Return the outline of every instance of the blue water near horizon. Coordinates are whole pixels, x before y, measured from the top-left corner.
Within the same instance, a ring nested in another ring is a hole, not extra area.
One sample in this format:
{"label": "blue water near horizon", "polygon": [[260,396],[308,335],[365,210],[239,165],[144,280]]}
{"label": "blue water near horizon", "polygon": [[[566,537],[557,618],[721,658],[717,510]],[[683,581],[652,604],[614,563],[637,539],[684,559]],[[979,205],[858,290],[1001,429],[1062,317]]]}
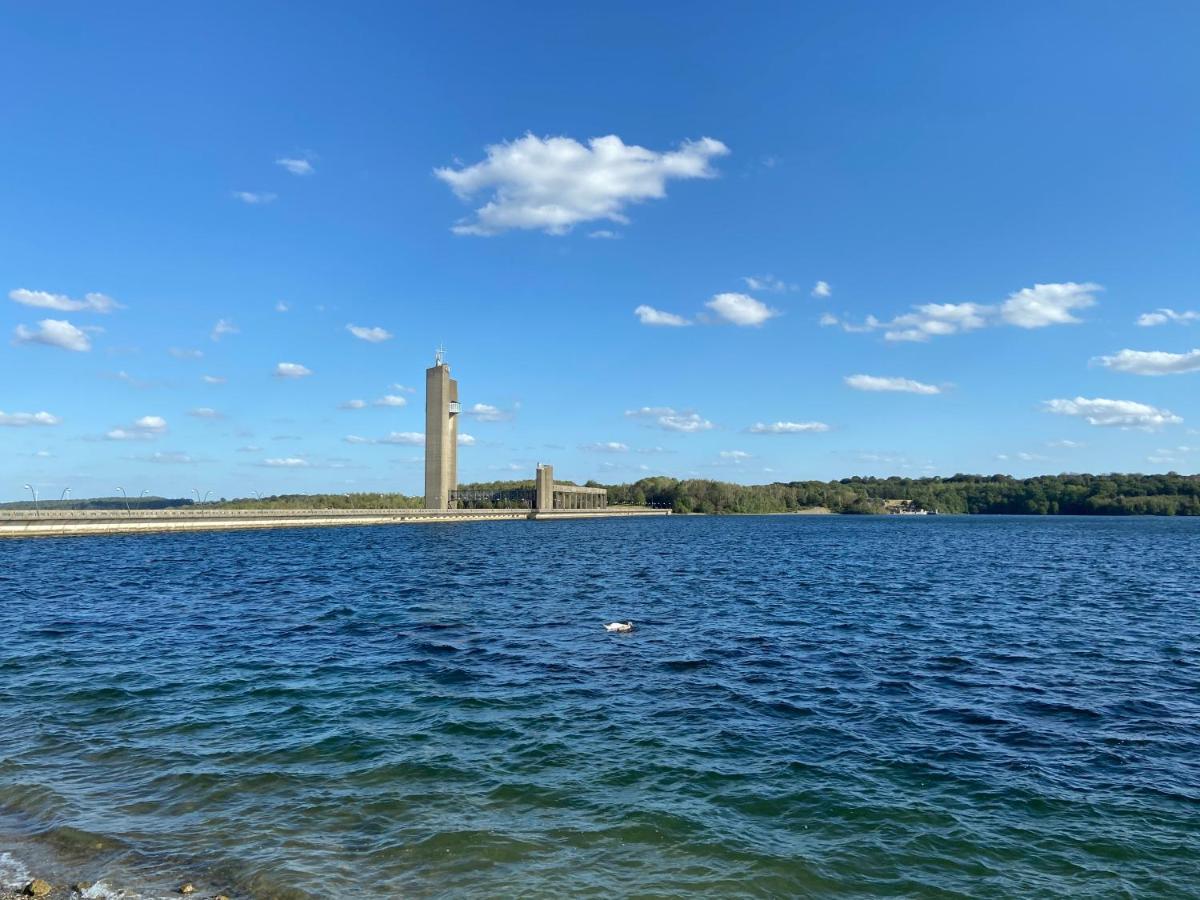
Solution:
{"label": "blue water near horizon", "polygon": [[[165,895],[184,877],[236,897],[405,896],[1189,896],[1200,882],[1200,520],[979,517],[799,517],[791,516],[465,524],[5,541],[0,554],[0,850],[33,866],[147,896]],[[605,634],[602,622],[632,618],[633,634]]]}

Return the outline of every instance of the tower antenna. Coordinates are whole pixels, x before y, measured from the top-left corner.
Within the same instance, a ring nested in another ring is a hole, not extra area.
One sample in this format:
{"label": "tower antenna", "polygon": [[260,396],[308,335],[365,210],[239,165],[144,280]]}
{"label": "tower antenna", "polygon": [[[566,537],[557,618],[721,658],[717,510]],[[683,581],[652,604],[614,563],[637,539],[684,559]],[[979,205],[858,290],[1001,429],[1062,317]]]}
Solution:
{"label": "tower antenna", "polygon": [[444,365],[444,359],[445,349],[439,342],[439,346],[435,352],[435,366],[439,366]]}

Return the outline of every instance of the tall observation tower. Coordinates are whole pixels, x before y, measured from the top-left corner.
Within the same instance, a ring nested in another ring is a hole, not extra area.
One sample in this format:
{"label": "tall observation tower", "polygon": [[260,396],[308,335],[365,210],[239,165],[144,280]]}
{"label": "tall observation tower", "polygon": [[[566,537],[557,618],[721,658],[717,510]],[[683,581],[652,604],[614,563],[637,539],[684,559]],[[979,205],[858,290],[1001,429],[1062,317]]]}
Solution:
{"label": "tall observation tower", "polygon": [[434,365],[426,371],[425,480],[425,508],[443,510],[449,508],[449,492],[457,488],[457,418],[460,411],[457,381],[450,377],[450,367],[444,363],[444,350],[440,347],[436,352]]}

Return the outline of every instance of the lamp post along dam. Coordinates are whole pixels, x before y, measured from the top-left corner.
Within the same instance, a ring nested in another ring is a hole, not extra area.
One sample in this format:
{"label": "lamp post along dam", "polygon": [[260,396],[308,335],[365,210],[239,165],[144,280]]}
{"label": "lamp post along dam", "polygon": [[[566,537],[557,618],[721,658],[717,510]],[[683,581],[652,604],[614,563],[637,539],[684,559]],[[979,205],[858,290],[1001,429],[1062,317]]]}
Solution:
{"label": "lamp post along dam", "polygon": [[248,509],[224,509],[201,505],[154,509],[40,509],[35,509],[0,510],[0,538],[153,532],[256,529],[290,527],[351,526],[523,520],[586,519],[670,515],[670,510],[631,506],[608,506],[606,488],[555,482],[552,464],[537,463],[532,487],[493,491],[458,488],[458,418],[462,411],[456,382],[440,348],[431,367],[426,370],[425,411],[424,508],[273,509],[268,507]]}

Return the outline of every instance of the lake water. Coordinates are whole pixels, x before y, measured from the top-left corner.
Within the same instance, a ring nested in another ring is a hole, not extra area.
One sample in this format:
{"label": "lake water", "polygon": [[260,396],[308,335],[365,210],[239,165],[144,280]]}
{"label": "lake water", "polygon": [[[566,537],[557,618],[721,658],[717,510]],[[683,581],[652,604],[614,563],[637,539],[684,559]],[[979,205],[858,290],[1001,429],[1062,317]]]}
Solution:
{"label": "lake water", "polygon": [[[528,522],[8,541],[0,548],[0,882],[35,873],[104,883],[93,891],[163,896],[185,878],[236,897],[747,896],[1185,896],[1200,884],[1200,520],[835,517],[670,518],[603,522]],[[633,619],[632,634],[605,634],[603,621]]]}

